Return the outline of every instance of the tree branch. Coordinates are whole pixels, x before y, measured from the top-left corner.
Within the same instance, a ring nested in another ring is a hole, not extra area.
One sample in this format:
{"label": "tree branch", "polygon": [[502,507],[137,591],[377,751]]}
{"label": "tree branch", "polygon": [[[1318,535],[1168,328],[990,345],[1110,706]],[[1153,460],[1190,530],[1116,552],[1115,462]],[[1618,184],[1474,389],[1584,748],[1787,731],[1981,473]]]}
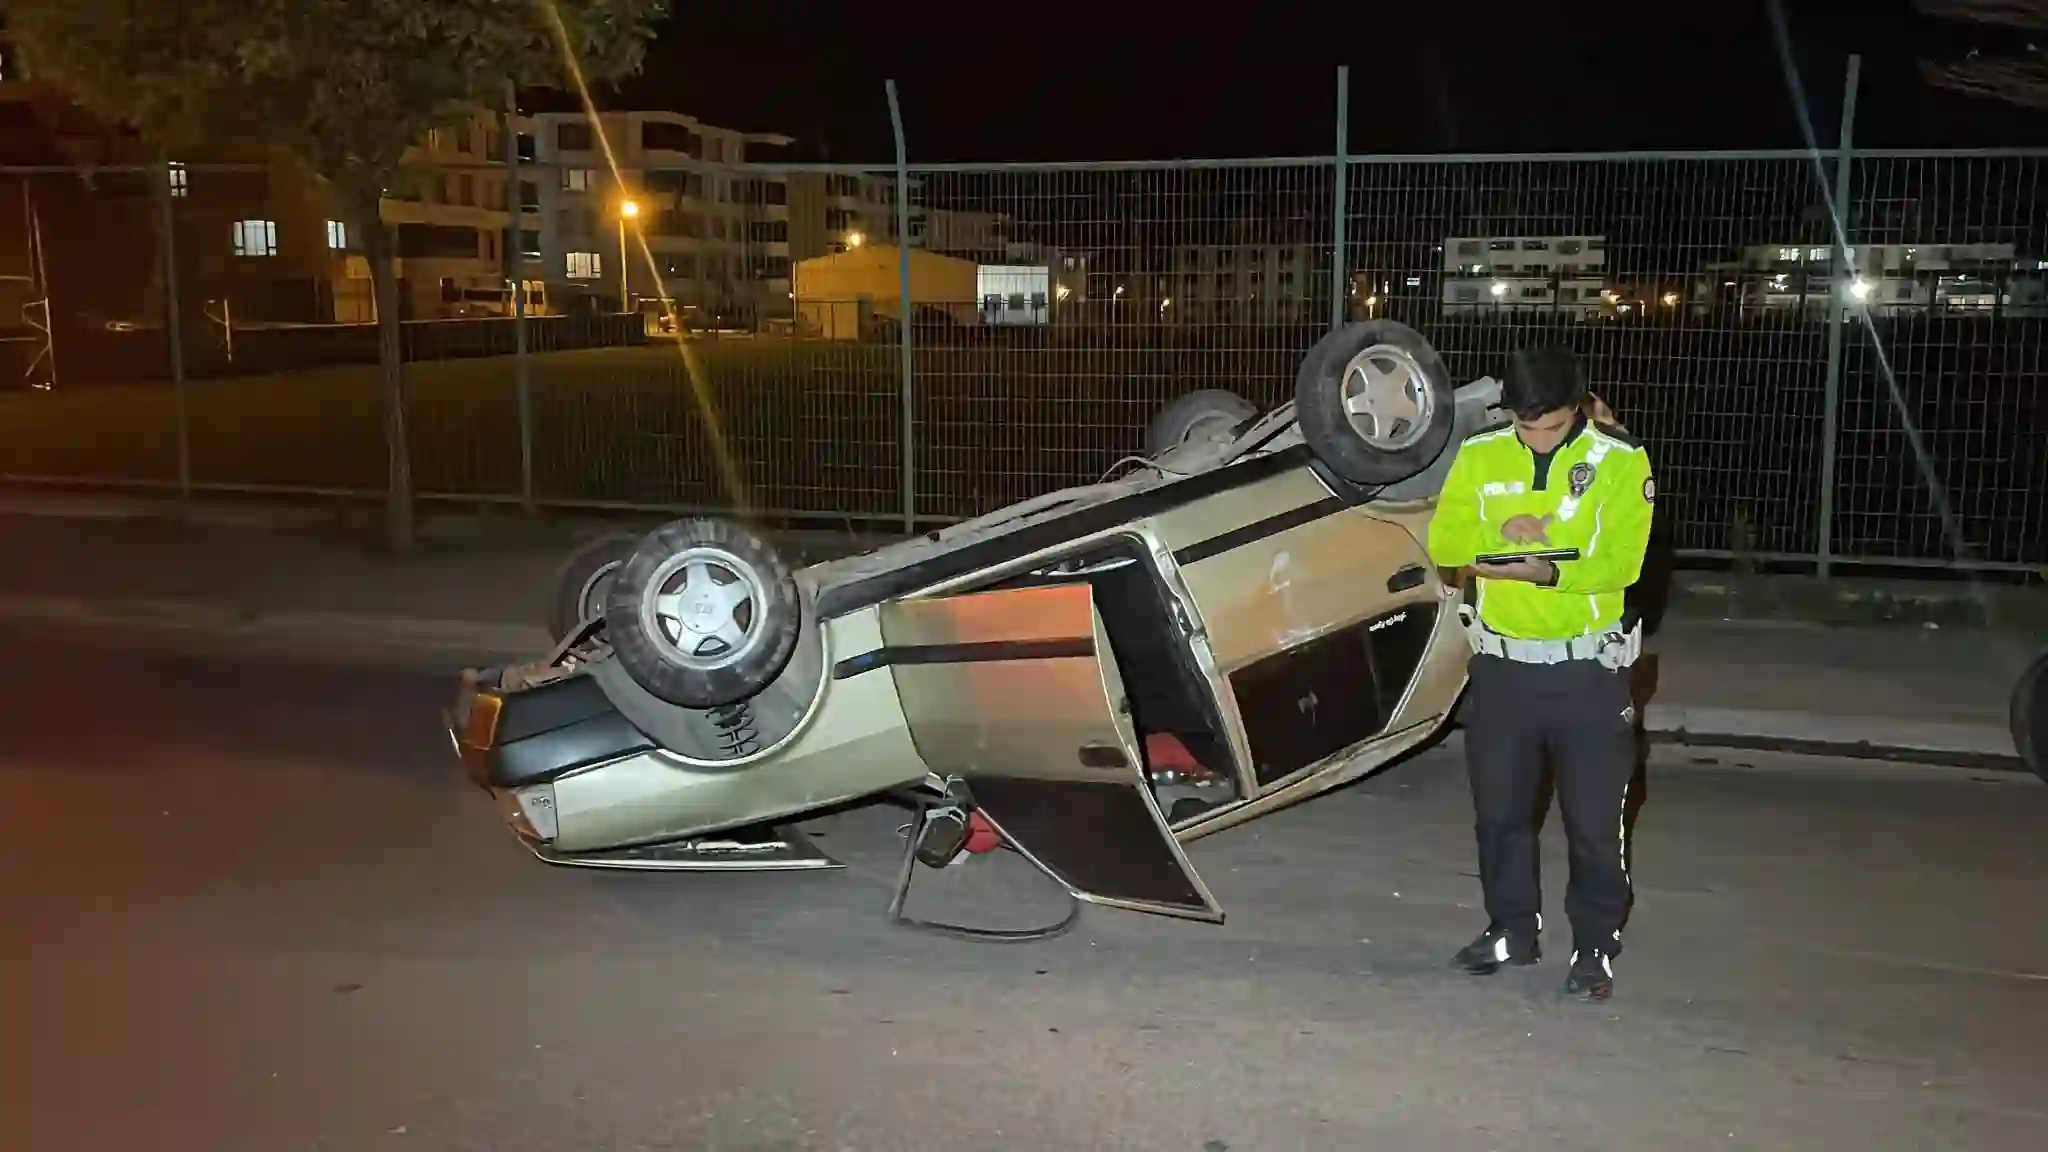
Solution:
{"label": "tree branch", "polygon": [[2048,29],[2048,0],[1914,0],[1914,8],[1926,15],[1970,23],[2021,29]]}
{"label": "tree branch", "polygon": [[2048,68],[2039,57],[1999,58],[1978,58],[1943,64],[1922,62],[1922,76],[1933,86],[1973,96],[1993,98],[2023,107],[2048,110]]}

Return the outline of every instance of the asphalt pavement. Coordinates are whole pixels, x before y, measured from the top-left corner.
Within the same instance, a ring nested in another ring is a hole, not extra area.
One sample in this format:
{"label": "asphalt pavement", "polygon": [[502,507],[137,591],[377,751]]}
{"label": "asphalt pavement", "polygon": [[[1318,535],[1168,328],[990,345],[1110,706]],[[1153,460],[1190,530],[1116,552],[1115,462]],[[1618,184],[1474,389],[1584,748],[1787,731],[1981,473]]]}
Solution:
{"label": "asphalt pavement", "polygon": [[[0,1108],[10,1149],[381,1149],[1166,1149],[2047,1148],[2048,787],[2028,775],[1660,748],[1633,853],[1638,903],[1612,1003],[1563,1000],[1562,828],[1545,829],[1552,926],[1542,966],[1480,980],[1450,972],[1445,960],[1482,925],[1457,740],[1334,795],[1193,845],[1191,856],[1230,914],[1216,927],[1090,908],[1070,935],[1030,945],[971,944],[910,933],[884,923],[899,816],[865,808],[811,826],[846,870],[789,876],[627,875],[548,868],[524,853],[454,764],[434,719],[451,686],[446,671],[69,646],[56,635],[7,631],[0,752]],[[921,874],[912,913],[1012,927],[1058,918],[1058,895],[1010,855]]]}

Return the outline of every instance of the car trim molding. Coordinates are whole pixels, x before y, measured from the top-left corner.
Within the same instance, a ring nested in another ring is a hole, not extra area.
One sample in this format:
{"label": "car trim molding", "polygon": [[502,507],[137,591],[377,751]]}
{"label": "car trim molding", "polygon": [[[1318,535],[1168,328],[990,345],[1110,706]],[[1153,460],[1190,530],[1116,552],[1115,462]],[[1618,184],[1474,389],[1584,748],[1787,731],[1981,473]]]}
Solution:
{"label": "car trim molding", "polygon": [[1239,460],[1220,468],[1181,479],[949,551],[906,567],[823,589],[817,596],[816,613],[820,620],[829,620],[1063,543],[1144,519],[1225,491],[1256,483],[1313,461],[1313,452],[1305,445],[1295,445],[1282,450]]}
{"label": "car trim molding", "polygon": [[1096,651],[1092,636],[1025,640],[989,641],[953,644],[885,646],[838,661],[831,670],[833,680],[844,680],[875,669],[897,665],[952,664],[1095,657]]}
{"label": "car trim molding", "polygon": [[1333,495],[1239,527],[1218,535],[1187,545],[1172,554],[1177,565],[1185,567],[1321,519],[1347,509],[1350,505],[1342,496]]}

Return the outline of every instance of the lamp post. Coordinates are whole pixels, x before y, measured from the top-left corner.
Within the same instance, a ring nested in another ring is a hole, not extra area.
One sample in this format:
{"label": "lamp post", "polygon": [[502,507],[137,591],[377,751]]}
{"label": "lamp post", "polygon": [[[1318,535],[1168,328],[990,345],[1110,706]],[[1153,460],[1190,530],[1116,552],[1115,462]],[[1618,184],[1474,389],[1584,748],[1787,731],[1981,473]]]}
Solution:
{"label": "lamp post", "polygon": [[621,296],[621,312],[631,311],[628,293],[626,226],[629,219],[637,218],[640,206],[633,199],[624,199],[620,206],[619,227],[619,280]]}

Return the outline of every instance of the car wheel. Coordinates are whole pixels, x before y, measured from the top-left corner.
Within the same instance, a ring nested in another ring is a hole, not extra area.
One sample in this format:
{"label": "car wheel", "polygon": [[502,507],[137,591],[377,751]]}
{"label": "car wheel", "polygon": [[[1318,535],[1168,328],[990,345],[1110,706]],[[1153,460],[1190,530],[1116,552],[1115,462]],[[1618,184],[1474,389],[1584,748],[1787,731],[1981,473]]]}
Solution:
{"label": "car wheel", "polygon": [[606,594],[619,569],[635,549],[639,538],[629,533],[616,533],[602,536],[586,542],[575,549],[557,571],[550,589],[547,623],[551,636],[559,643],[584,621],[604,614]]}
{"label": "car wheel", "polygon": [[607,595],[605,613],[608,636],[623,670],[652,695],[668,703],[699,709],[719,707],[752,697],[774,682],[791,660],[801,628],[801,602],[791,571],[768,543],[744,528],[719,519],[693,518],[674,521],[645,536],[620,569]]}
{"label": "car wheel", "polygon": [[1448,443],[1454,423],[1454,392],[1437,352],[1418,332],[1393,320],[1373,320],[1349,324],[1323,337],[1305,358],[1297,378],[1296,417],[1304,439],[1325,465],[1345,479],[1359,485],[1390,485],[1419,473],[1435,461]]}
{"label": "car wheel", "polygon": [[1155,416],[1147,428],[1146,451],[1149,456],[1156,457],[1196,439],[1228,440],[1242,424],[1260,414],[1248,400],[1226,390],[1206,389],[1184,395],[1170,403]]}
{"label": "car wheel", "polygon": [[2048,650],[2043,650],[2022,674],[2015,686],[2009,704],[2011,732],[2017,752],[2029,768],[2044,780],[2048,782]]}

